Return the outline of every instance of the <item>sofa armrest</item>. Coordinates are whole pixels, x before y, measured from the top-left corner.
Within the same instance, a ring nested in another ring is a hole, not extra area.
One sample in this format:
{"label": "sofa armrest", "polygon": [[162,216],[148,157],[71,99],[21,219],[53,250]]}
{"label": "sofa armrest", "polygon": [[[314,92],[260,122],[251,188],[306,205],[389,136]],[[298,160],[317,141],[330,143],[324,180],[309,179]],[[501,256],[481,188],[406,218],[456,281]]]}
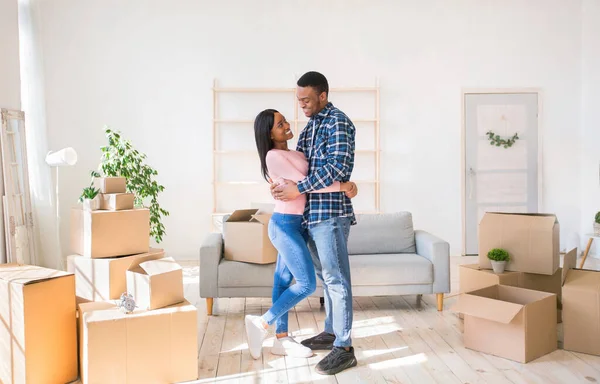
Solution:
{"label": "sofa armrest", "polygon": [[209,233],[205,238],[200,249],[200,297],[205,298],[211,298],[218,297],[218,266],[222,257],[223,249],[223,239],[221,233]]}
{"label": "sofa armrest", "polygon": [[417,254],[428,259],[432,262],[434,274],[433,293],[450,293],[450,266],[449,243],[425,231],[419,230],[415,230],[415,238]]}

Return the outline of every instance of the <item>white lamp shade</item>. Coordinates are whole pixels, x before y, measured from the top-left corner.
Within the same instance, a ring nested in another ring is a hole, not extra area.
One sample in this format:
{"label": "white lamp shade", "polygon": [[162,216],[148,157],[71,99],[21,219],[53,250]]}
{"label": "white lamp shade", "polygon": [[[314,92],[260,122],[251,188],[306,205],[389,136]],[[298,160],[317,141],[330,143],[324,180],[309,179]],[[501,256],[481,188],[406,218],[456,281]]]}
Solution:
{"label": "white lamp shade", "polygon": [[71,166],[77,164],[77,154],[75,150],[71,147],[67,147],[58,151],[48,153],[45,160],[48,165],[53,166]]}

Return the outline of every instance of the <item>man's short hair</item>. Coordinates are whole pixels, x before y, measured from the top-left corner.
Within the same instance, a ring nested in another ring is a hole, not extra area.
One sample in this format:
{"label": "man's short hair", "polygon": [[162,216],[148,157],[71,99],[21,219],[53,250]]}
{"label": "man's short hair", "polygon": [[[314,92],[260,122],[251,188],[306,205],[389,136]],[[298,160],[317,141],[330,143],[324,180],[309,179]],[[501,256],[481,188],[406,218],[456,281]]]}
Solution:
{"label": "man's short hair", "polygon": [[324,91],[328,96],[329,88],[328,82],[325,76],[318,72],[312,71],[306,73],[301,77],[297,80],[297,85],[301,87],[313,87],[319,96]]}

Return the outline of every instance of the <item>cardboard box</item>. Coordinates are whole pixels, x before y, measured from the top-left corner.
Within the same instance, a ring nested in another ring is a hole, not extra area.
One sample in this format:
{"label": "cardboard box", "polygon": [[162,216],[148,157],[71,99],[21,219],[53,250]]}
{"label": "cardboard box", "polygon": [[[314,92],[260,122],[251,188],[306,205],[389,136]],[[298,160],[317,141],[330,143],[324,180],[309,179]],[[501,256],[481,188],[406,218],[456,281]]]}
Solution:
{"label": "cardboard box", "polygon": [[0,268],[0,383],[8,384],[25,383],[66,383],[76,380],[78,376],[77,357],[77,341],[75,287],[75,280],[73,274],[31,265],[3,264]]}
{"label": "cardboard box", "polygon": [[127,291],[126,271],[134,260],[150,260],[164,258],[164,250],[151,248],[148,253],[112,258],[104,258],[96,259],[78,255],[71,255],[67,257],[67,270],[75,275],[76,294],[78,302],[95,301],[106,301],[119,299],[122,293]]}
{"label": "cardboard box", "polygon": [[152,311],[135,311],[131,314],[125,314],[111,302],[93,302],[79,305],[79,344],[81,379],[83,384],[108,383],[172,383],[196,380],[198,376],[197,308],[187,302],[173,306]]}
{"label": "cardboard box", "polygon": [[101,194],[108,194],[125,193],[127,192],[126,187],[126,178],[122,177],[102,177],[100,178],[94,178],[94,187],[99,189]]}
{"label": "cardboard box", "polygon": [[600,271],[575,269],[576,259],[576,248],[565,255],[563,266],[563,295],[562,299],[563,307],[563,349],[571,351],[600,356]]}
{"label": "cardboard box", "polygon": [[496,274],[491,270],[481,268],[478,264],[459,265],[459,289],[460,293],[468,292],[494,285],[505,285],[557,294],[557,322],[561,323],[561,295],[562,289],[561,282],[562,270],[560,267],[554,275],[545,275],[517,272],[506,271],[500,274]]}
{"label": "cardboard box", "polygon": [[493,248],[504,248],[510,255],[511,259],[506,266],[506,270],[539,274],[552,275],[558,270],[560,264],[559,237],[559,224],[554,214],[530,214],[500,213],[486,212],[479,225],[479,265],[485,269],[491,269],[491,263],[486,254]]}
{"label": "cardboard box", "polygon": [[495,285],[460,295],[452,310],[464,313],[464,330],[463,341],[466,348],[524,363],[534,360],[557,349],[556,310],[556,298],[555,294],[502,285]]}
{"label": "cardboard box", "polygon": [[183,286],[183,275],[181,266],[171,257],[150,260],[138,259],[133,261],[126,272],[127,284],[127,290],[133,297],[138,308],[146,310],[157,309],[183,302],[184,301]]}
{"label": "cardboard box", "polygon": [[268,224],[272,214],[263,212],[258,209],[235,210],[223,224],[224,250],[224,259],[229,260],[260,264],[274,263],[277,259],[277,251],[270,241],[268,234]]}
{"label": "cardboard box", "polygon": [[100,194],[100,210],[110,210],[114,211],[119,210],[125,210],[134,209],[134,205],[135,195],[132,193],[116,193],[112,194]]}
{"label": "cardboard box", "polygon": [[145,253],[149,252],[150,234],[150,227],[149,210],[145,208],[117,211],[84,211],[79,207],[71,209],[71,249],[74,253],[93,258],[104,258]]}

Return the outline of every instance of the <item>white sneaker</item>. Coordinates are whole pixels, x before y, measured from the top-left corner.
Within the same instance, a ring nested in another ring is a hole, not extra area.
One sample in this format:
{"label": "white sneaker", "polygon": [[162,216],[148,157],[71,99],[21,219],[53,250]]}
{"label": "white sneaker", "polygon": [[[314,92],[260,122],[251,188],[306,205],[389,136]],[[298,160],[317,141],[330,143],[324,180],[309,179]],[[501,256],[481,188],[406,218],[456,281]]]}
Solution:
{"label": "white sneaker", "polygon": [[260,359],[262,352],[262,346],[263,342],[268,335],[268,331],[263,327],[262,322],[260,316],[250,315],[245,315],[245,325],[248,345],[249,351],[251,355],[254,359]]}
{"label": "white sneaker", "polygon": [[307,358],[313,356],[313,351],[309,348],[299,343],[293,338],[288,336],[288,337],[279,338],[275,338],[271,352],[272,354],[277,355],[294,357],[303,358]]}

